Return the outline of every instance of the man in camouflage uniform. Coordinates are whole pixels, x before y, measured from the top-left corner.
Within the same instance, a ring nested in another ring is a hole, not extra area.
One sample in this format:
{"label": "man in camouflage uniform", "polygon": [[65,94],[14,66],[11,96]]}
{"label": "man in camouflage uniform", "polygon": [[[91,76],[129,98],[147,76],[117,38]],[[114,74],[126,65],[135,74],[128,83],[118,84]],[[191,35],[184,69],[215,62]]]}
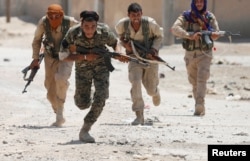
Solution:
{"label": "man in camouflage uniform", "polygon": [[[178,37],[183,38],[183,46],[186,51],[184,59],[185,60],[188,77],[189,82],[192,84],[193,90],[193,95],[195,102],[195,110],[194,115],[201,116],[205,114],[205,100],[204,100],[206,92],[206,83],[209,78],[210,74],[210,66],[212,58],[212,49],[213,45],[207,43],[202,36],[200,31],[212,31],[212,34],[208,36],[211,42],[219,38],[219,34],[215,31],[219,31],[219,27],[216,19],[213,13],[207,11],[207,0],[192,0],[191,5],[191,11],[185,11],[182,15],[177,18],[172,27],[172,33]],[[191,34],[188,32],[194,32]]]}
{"label": "man in camouflage uniform", "polygon": [[[142,46],[149,50],[146,54],[149,59],[151,55],[157,56],[160,48],[162,44],[163,36],[163,30],[152,17],[142,17],[142,10],[141,6],[137,3],[131,3],[128,7],[128,17],[122,19],[117,23],[115,27],[116,31],[120,38],[122,46],[126,48],[126,54],[135,57],[130,44],[129,40],[135,40],[139,42]],[[160,93],[158,87],[159,82],[158,69],[158,64],[150,64],[150,67],[146,67],[139,64],[133,62],[129,62],[128,70],[129,72],[129,80],[132,86],[130,91],[131,95],[132,103],[132,110],[135,112],[136,116],[135,120],[131,123],[134,125],[144,124],[144,105],[145,107],[144,101],[142,97],[142,93],[141,84],[145,87],[148,95],[152,96],[153,104],[157,107],[160,103]],[[150,40],[151,44],[148,43]]]}
{"label": "man in camouflage uniform", "polygon": [[[74,97],[76,106],[82,110],[89,108],[91,106],[90,110],[84,119],[84,123],[80,131],[79,135],[79,139],[84,142],[91,143],[95,142],[95,140],[89,133],[91,126],[96,122],[102,111],[106,100],[109,96],[109,80],[110,72],[104,57],[97,53],[94,53],[90,50],[94,48],[99,48],[105,50],[105,44],[111,47],[117,52],[121,51],[117,45],[117,39],[114,33],[110,31],[109,27],[105,24],[97,23],[99,17],[97,13],[93,11],[84,11],[80,14],[81,20],[81,25],[78,25],[69,30],[62,43],[61,49],[59,55],[61,60],[68,61],[75,61],[75,74],[76,88]],[[88,53],[83,54],[76,52],[75,46],[79,46],[87,49]],[[93,96],[93,103],[91,97],[91,86],[93,82],[95,88],[95,92]],[[70,51],[70,54],[67,52]]]}
{"label": "man in camouflage uniform", "polygon": [[32,44],[33,54],[33,60],[30,67],[33,68],[39,68],[39,54],[41,47],[41,43],[43,43],[44,50],[45,56],[44,60],[45,64],[45,81],[44,83],[47,90],[47,98],[51,104],[54,112],[56,113],[56,121],[51,125],[59,127],[66,121],[63,115],[64,103],[66,98],[66,94],[69,84],[68,80],[70,76],[73,63],[71,62],[65,62],[59,61],[58,54],[60,47],[61,42],[67,31],[71,26],[75,25],[79,22],[72,17],[65,16],[63,10],[61,6],[57,4],[53,4],[48,7],[47,15],[42,17],[39,21],[37,26]]}

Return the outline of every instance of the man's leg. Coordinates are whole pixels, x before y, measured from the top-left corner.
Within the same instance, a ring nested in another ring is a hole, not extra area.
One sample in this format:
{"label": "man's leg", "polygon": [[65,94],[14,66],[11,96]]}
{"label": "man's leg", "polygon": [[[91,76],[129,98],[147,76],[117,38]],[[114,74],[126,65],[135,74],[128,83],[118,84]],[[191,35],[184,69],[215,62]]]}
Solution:
{"label": "man's leg", "polygon": [[209,57],[205,55],[204,55],[200,57],[198,63],[197,81],[196,99],[195,108],[196,106],[194,115],[196,115],[200,116],[205,115],[205,98],[207,87],[206,85],[208,78],[209,80],[210,72],[211,57]]}
{"label": "man's leg", "polygon": [[159,106],[161,101],[160,92],[158,88],[159,80],[158,71],[159,65],[157,64],[153,64],[149,67],[151,68],[145,68],[145,70],[144,74],[142,78],[142,82],[148,94],[148,95],[152,96],[153,103],[155,106]]}
{"label": "man's leg", "polygon": [[186,64],[186,66],[188,78],[189,83],[192,85],[192,90],[195,103],[195,110],[194,115],[198,115],[196,113],[197,107],[200,108],[196,105],[197,95],[197,71],[198,73],[197,62],[196,53],[194,52],[188,51],[188,53],[187,51],[184,59]]}
{"label": "man's leg", "polygon": [[143,68],[139,65],[135,63],[131,62],[129,64],[129,80],[132,86],[130,91],[132,102],[132,110],[135,112],[136,116],[135,120],[132,123],[132,125],[137,125],[142,124],[143,126],[144,122],[144,113],[143,115],[144,109],[144,102],[142,97],[141,84],[143,72]]}
{"label": "man's leg", "polygon": [[95,142],[95,140],[89,133],[90,130],[92,126],[97,120],[103,110],[104,105],[105,107],[105,102],[108,97],[109,92],[109,72],[106,67],[107,66],[99,66],[97,71],[96,72],[93,76],[94,80],[95,91],[93,101],[92,106],[90,110],[84,119],[84,123],[79,134],[79,139],[84,142],[91,143]]}
{"label": "man's leg", "polygon": [[67,91],[69,86],[69,82],[68,80],[70,77],[73,64],[73,62],[66,62],[60,61],[58,65],[58,69],[56,73],[55,74],[56,89],[57,103],[56,120],[56,121],[51,125],[60,127],[65,121],[65,119],[63,115],[64,109],[64,105],[66,98]]}

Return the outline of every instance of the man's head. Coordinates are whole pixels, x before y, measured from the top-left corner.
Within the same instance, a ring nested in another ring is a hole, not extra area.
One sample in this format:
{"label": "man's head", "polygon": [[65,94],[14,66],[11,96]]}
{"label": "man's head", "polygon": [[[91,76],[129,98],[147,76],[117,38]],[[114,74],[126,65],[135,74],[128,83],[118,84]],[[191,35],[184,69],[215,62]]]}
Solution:
{"label": "man's head", "polygon": [[48,15],[46,15],[52,28],[55,29],[62,23],[63,15],[64,17],[64,12],[61,6],[57,4],[52,4],[48,7],[47,14]]}
{"label": "man's head", "polygon": [[141,19],[143,12],[142,14],[142,9],[140,5],[137,3],[131,3],[128,7],[128,16],[130,19],[133,25],[134,24],[140,23]]}
{"label": "man's head", "polygon": [[99,19],[99,15],[94,11],[82,11],[80,14],[81,23],[81,27],[84,33],[87,38],[92,38],[94,36],[97,26],[97,22]]}
{"label": "man's head", "polygon": [[206,11],[207,9],[207,0],[192,0],[191,7],[192,10],[196,12],[202,13]]}

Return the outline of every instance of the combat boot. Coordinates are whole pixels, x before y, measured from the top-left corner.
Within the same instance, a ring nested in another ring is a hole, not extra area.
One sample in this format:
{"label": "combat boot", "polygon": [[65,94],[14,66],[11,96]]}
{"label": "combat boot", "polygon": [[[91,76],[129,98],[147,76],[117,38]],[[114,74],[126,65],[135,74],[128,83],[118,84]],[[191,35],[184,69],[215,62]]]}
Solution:
{"label": "combat boot", "polygon": [[88,133],[92,125],[92,124],[87,123],[83,123],[85,124],[83,125],[79,134],[79,140],[86,143],[95,143],[95,139]]}
{"label": "combat boot", "polygon": [[139,111],[134,112],[136,113],[136,119],[130,124],[135,125],[140,125],[138,124],[144,125],[144,119],[143,110]]}
{"label": "combat boot", "polygon": [[195,102],[195,110],[194,115],[197,116],[201,116],[205,115],[205,109],[204,105],[205,101],[204,102],[204,97],[198,96],[197,95]]}
{"label": "combat boot", "polygon": [[204,116],[205,114],[205,108],[203,104],[196,104],[195,106],[195,110],[194,115],[197,116]]}
{"label": "combat boot", "polygon": [[51,126],[61,127],[63,123],[64,124],[65,123],[65,119],[63,115],[63,110],[64,108],[63,107],[59,107],[58,109],[57,107],[56,116],[56,122],[54,122]]}
{"label": "combat boot", "polygon": [[161,101],[160,93],[158,91],[157,95],[153,96],[152,98],[154,106],[159,106]]}

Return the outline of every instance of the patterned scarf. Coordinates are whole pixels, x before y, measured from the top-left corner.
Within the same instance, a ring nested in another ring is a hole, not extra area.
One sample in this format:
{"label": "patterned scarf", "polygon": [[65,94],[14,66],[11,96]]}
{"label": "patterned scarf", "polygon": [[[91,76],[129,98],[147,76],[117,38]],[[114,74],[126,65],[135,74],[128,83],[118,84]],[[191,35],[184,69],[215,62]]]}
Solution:
{"label": "patterned scarf", "polygon": [[[48,8],[47,14],[46,17],[47,17],[52,28],[55,29],[60,25],[61,25],[63,19],[64,13],[64,12],[61,6],[57,4],[51,4]],[[50,13],[51,15],[55,14],[60,15],[59,17],[52,19],[50,17]]]}
{"label": "patterned scarf", "polygon": [[197,8],[195,4],[195,1],[197,0],[192,0],[191,6],[191,10],[187,11],[184,12],[183,15],[188,22],[195,23],[199,23],[202,28],[202,30],[207,30],[211,31],[213,30],[208,20],[209,12],[207,12],[207,0],[204,0],[204,6],[202,10],[200,12]]}

